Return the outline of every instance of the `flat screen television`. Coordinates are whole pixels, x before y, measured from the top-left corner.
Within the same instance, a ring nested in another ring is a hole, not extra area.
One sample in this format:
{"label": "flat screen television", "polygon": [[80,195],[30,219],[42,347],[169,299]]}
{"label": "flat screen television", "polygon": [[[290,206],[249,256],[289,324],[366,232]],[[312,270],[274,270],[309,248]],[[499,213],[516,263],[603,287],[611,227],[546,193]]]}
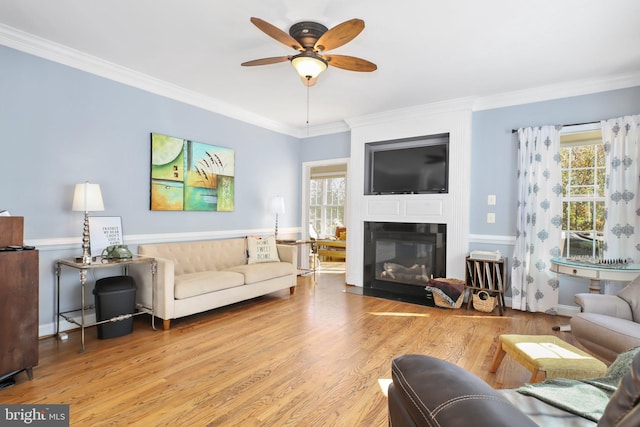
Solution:
{"label": "flat screen television", "polygon": [[365,171],[366,175],[365,184],[365,195],[448,193],[449,155],[449,134],[438,135],[394,141],[388,141],[365,144]]}

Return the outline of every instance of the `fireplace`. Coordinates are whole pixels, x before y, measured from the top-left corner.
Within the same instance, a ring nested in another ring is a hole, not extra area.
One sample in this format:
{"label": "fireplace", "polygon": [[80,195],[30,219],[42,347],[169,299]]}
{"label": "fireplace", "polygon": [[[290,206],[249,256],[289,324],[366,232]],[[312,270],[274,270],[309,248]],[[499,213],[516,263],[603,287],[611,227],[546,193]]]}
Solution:
{"label": "fireplace", "polygon": [[433,306],[433,299],[425,289],[430,278],[446,277],[446,224],[383,222],[364,222],[364,253],[363,294],[373,296]]}

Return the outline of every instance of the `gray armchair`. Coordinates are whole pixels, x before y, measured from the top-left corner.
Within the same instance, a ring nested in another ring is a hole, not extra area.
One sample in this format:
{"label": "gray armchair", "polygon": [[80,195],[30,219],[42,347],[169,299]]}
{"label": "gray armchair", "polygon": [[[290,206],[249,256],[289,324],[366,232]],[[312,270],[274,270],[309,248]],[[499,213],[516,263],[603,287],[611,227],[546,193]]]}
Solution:
{"label": "gray armchair", "polygon": [[581,313],[573,316],[570,323],[572,332],[575,337],[583,346],[609,364],[621,353],[633,347],[640,345],[640,276],[615,295],[591,294],[583,293],[575,295],[575,301],[581,308]]}

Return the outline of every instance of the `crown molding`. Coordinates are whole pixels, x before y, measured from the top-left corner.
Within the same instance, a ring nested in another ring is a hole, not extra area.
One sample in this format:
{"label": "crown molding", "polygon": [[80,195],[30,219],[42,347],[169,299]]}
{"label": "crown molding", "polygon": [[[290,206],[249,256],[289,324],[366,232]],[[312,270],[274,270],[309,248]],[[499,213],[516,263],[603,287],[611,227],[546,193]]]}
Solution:
{"label": "crown molding", "polygon": [[301,139],[338,133],[347,132],[351,129],[349,125],[344,121],[338,121],[336,122],[328,123],[320,125],[307,127],[299,131],[298,135],[294,135]]}
{"label": "crown molding", "polygon": [[345,122],[352,128],[372,125],[376,124],[396,122],[402,120],[410,120],[419,118],[430,115],[460,111],[471,111],[474,100],[473,98],[461,98],[444,101],[404,108],[392,110],[346,119]]}
{"label": "crown molding", "polygon": [[506,107],[545,101],[556,99],[585,95],[637,86],[640,86],[640,72],[631,74],[615,76],[611,76],[606,78],[596,78],[573,81],[509,92],[477,98],[474,103],[473,107],[473,111],[479,111]]}
{"label": "crown molding", "polygon": [[139,89],[191,105],[234,119],[280,133],[298,137],[303,133],[304,129],[287,126],[283,124],[263,117],[232,105],[150,76],[68,47],[5,25],[0,24],[0,44],[27,53],[124,84]]}
{"label": "crown molding", "polygon": [[603,78],[580,80],[481,97],[472,97],[443,101],[356,117],[322,125],[307,127],[292,127],[266,118],[235,106],[116,64],[0,23],[0,44],[27,53],[158,95],[181,102],[262,128],[295,137],[300,139],[348,131],[354,127],[365,126],[371,124],[458,110],[479,111],[582,95],[637,86],[640,86],[640,73]]}

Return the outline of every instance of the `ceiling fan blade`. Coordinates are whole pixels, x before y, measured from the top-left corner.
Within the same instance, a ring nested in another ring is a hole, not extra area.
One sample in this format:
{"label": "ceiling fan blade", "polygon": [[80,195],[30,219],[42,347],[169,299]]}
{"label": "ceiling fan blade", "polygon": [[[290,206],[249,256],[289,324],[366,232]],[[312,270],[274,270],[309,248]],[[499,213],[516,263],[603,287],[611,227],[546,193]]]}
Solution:
{"label": "ceiling fan blade", "polygon": [[251,17],[250,20],[253,24],[266,34],[271,37],[280,42],[299,51],[305,50],[302,47],[295,39],[285,32],[271,24],[259,18]]}
{"label": "ceiling fan blade", "polygon": [[273,64],[283,62],[290,60],[290,56],[282,56],[278,57],[272,57],[253,60],[242,63],[241,66],[255,66]]}
{"label": "ceiling fan blade", "polygon": [[371,72],[376,70],[377,68],[376,64],[366,60],[359,58],[351,56],[339,55],[326,55],[322,57],[328,62],[328,65],[351,71],[364,72]]}
{"label": "ceiling fan blade", "polygon": [[337,48],[347,43],[356,37],[365,27],[364,21],[360,19],[355,18],[342,23],[330,29],[319,38],[314,47],[316,50],[321,52]]}

